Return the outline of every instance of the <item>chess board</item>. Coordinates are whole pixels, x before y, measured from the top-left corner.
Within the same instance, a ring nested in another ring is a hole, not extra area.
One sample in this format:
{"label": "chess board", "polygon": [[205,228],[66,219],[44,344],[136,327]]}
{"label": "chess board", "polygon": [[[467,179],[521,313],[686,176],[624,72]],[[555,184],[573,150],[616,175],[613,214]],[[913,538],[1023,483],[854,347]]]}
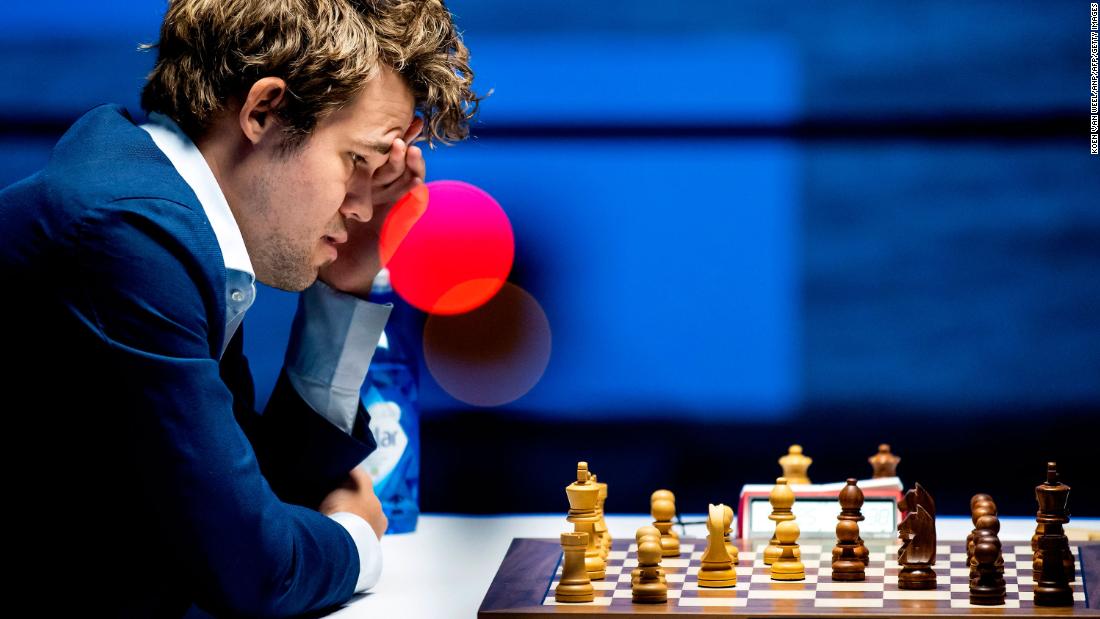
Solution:
{"label": "chess board", "polygon": [[1100,589],[1100,543],[1071,543],[1077,563],[1073,607],[1041,607],[1032,603],[1031,547],[1025,542],[1004,542],[1003,547],[1007,596],[1004,606],[977,606],[969,604],[968,570],[963,542],[940,543],[936,559],[937,589],[925,591],[905,591],[897,587],[896,543],[867,542],[871,554],[865,582],[833,582],[831,578],[831,545],[823,546],[816,539],[801,545],[802,559],[806,569],[806,580],[793,582],[772,581],[762,559],[763,544],[741,544],[736,588],[710,589],[698,587],[697,575],[706,540],[682,539],[681,557],[661,560],[668,584],[667,604],[634,604],[631,600],[631,570],[637,566],[636,545],[630,540],[616,540],[609,555],[606,579],[592,582],[597,594],[591,603],[556,603],[553,596],[561,571],[561,547],[556,540],[515,539],[481,606],[478,617],[544,617],[563,614],[603,615],[700,614],[722,617],[775,616],[891,616],[895,615],[926,616],[1004,614],[1028,616],[1100,616],[1100,595],[1089,589]]}

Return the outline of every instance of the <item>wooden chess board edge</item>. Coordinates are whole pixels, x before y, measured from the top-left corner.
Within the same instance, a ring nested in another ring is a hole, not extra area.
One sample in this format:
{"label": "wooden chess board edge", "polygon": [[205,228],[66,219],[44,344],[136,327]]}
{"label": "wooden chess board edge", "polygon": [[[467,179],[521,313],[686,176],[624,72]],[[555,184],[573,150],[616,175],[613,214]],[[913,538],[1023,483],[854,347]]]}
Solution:
{"label": "wooden chess board edge", "polygon": [[1100,585],[1100,542],[1070,542],[1080,548],[1078,559],[1082,569],[1082,586],[1085,591],[1087,608],[1100,612],[1100,590],[1096,590]]}
{"label": "wooden chess board edge", "polygon": [[[612,615],[619,617],[642,617],[657,614],[704,614],[710,617],[730,619],[782,615],[782,613],[764,613],[754,610],[747,612],[738,608],[709,609],[692,611],[670,609],[664,605],[636,605],[629,607],[578,605],[544,606],[543,602],[561,559],[560,541],[552,539],[516,538],[512,542],[488,590],[477,615],[487,619],[549,617],[562,615],[600,617]],[[843,616],[880,619],[885,616],[903,615],[908,618],[954,616],[997,615],[1039,617],[1100,616],[1100,597],[1096,589],[1100,580],[1100,542],[1075,542],[1080,549],[1081,576],[1086,595],[1085,607],[1034,607],[1027,615],[994,606],[987,609],[939,609],[925,613],[917,609],[908,609],[903,613],[897,613],[896,609],[845,609]],[[799,609],[797,617],[838,617],[837,611],[817,612],[813,609]]]}
{"label": "wooden chess board edge", "polygon": [[549,539],[514,538],[493,580],[478,612],[478,616],[488,616],[499,617],[517,613],[541,611],[545,612],[543,602],[550,583],[548,577],[554,574],[561,559],[561,541]]}

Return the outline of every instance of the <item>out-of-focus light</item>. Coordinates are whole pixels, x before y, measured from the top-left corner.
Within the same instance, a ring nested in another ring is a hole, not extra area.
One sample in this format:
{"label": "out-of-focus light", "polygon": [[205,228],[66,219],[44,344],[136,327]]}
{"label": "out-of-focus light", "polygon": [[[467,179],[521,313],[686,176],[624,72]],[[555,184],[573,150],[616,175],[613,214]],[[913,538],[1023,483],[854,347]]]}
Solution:
{"label": "out-of-focus light", "polygon": [[506,283],[492,299],[475,310],[459,315],[430,315],[425,324],[423,342],[426,366],[442,389],[458,400],[476,406],[499,406],[520,398],[537,384],[549,362],[551,351],[551,330],[546,314],[534,297],[515,285]]}
{"label": "out-of-focus light", "polygon": [[382,228],[380,251],[382,263],[389,269],[394,290],[410,304],[430,314],[451,315],[468,312],[484,304],[502,288],[512,267],[514,256],[514,238],[511,225],[499,203],[481,188],[459,181],[433,181],[410,192],[394,206]]}

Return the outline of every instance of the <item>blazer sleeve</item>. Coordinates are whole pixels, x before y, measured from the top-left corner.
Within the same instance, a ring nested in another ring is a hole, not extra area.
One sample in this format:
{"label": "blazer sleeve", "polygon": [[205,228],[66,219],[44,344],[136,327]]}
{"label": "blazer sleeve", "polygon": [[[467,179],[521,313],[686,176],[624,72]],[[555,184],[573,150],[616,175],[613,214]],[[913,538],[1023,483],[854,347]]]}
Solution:
{"label": "blazer sleeve", "polygon": [[[217,615],[279,616],[302,613],[343,603],[353,594],[360,563],[352,538],[340,524],[314,510],[281,501],[262,474],[254,449],[234,417],[234,397],[220,375],[218,362],[211,353],[209,317],[223,290],[211,290],[203,277],[205,258],[196,255],[196,240],[186,236],[203,223],[187,207],[159,199],[125,199],[87,208],[74,229],[78,235],[73,267],[73,311],[81,324],[103,343],[100,361],[117,380],[118,410],[134,443],[134,453],[143,468],[135,495],[150,506],[161,539],[153,541],[172,553],[190,579],[198,606]],[[295,427],[286,409],[275,406],[279,414],[261,428],[261,443]],[[323,467],[305,476],[318,485],[326,474]],[[284,461],[309,454],[311,449],[295,449]]]}
{"label": "blazer sleeve", "polygon": [[336,426],[310,406],[292,385],[285,368],[281,371],[263,414],[255,410],[254,382],[247,358],[243,353],[243,334],[246,322],[237,329],[222,358],[220,371],[223,380],[233,393],[234,413],[256,452],[262,472],[276,494],[285,502],[316,508],[327,494],[346,480],[350,471],[367,457],[377,446],[369,428],[369,414],[360,400],[355,422],[350,435]]}

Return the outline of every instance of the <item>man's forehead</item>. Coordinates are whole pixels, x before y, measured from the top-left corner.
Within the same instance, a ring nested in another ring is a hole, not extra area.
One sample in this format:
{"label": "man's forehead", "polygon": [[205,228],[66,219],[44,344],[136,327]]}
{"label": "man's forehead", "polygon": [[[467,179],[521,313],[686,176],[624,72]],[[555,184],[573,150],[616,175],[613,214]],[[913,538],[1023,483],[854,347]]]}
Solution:
{"label": "man's forehead", "polygon": [[394,139],[403,136],[413,121],[414,113],[412,109],[404,110],[397,107],[384,105],[374,110],[360,109],[355,112],[342,114],[335,127],[339,133],[343,133],[347,139],[362,149],[383,154],[387,154]]}
{"label": "man's forehead", "polygon": [[362,118],[370,116],[373,121],[389,122],[393,125],[408,126],[412,119],[416,104],[415,98],[405,79],[399,74],[388,68],[382,68],[354,98],[351,106],[353,114]]}
{"label": "man's forehead", "polygon": [[338,110],[334,119],[342,131],[361,148],[387,155],[394,139],[403,135],[415,118],[415,100],[404,79],[395,73],[383,71],[377,76],[345,106]]}
{"label": "man's forehead", "polygon": [[379,139],[385,136],[398,137],[409,127],[415,115],[414,105],[396,101],[383,99],[379,100],[363,102],[350,112],[345,122],[360,139]]}

